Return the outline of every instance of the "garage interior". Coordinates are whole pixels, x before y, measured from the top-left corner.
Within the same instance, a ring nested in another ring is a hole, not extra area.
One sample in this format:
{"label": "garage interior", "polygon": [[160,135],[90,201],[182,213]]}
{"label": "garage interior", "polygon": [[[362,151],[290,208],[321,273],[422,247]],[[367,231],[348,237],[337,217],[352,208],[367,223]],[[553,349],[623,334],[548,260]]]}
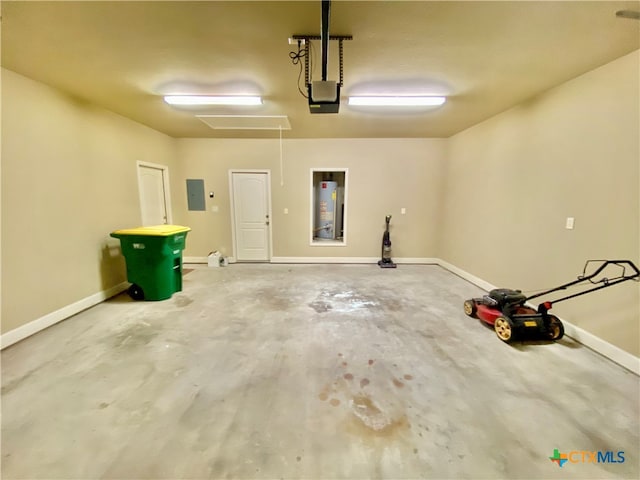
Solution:
{"label": "garage interior", "polygon": [[[575,279],[588,259],[628,259],[640,265],[640,1],[567,2],[331,2],[330,35],[346,36],[339,113],[312,114],[297,37],[321,34],[321,2],[60,2],[2,2],[1,213],[2,478],[637,478],[640,472],[640,285],[631,282],[557,305],[553,310],[565,323],[566,336],[557,342],[525,340],[506,345],[483,322],[464,316],[462,302],[500,286],[536,292]],[[188,226],[181,291],[164,301],[133,301],[125,292],[129,285],[120,244],[109,232],[146,224],[140,173],[142,168],[161,170],[165,223]],[[240,245],[233,173],[266,175],[266,255],[250,259]],[[320,172],[341,172],[344,228],[335,242],[314,239],[313,202]],[[175,107],[164,102],[163,95],[260,95],[261,105]],[[445,104],[433,107],[367,107],[351,105],[349,97],[443,95]],[[392,256],[398,269],[378,268],[385,215],[391,215]],[[322,46],[312,39],[308,55],[313,80],[320,80]],[[340,81],[337,41],[330,40],[327,80]],[[230,263],[215,269],[206,264],[216,250]],[[203,187],[202,202],[194,202],[187,184]],[[213,129],[211,121],[242,122]]]}

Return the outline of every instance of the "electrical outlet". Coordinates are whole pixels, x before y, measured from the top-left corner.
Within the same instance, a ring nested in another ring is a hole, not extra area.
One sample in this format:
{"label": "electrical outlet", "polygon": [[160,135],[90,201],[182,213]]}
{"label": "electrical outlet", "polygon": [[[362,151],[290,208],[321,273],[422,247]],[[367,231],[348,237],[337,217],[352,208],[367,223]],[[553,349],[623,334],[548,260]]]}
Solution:
{"label": "electrical outlet", "polygon": [[288,208],[284,208],[284,213],[285,215],[289,213],[289,212]]}
{"label": "electrical outlet", "polygon": [[402,215],[406,214],[406,208],[401,208],[401,213]]}
{"label": "electrical outlet", "polygon": [[573,229],[574,227],[574,217],[567,217],[566,222],[565,228],[568,229]]}

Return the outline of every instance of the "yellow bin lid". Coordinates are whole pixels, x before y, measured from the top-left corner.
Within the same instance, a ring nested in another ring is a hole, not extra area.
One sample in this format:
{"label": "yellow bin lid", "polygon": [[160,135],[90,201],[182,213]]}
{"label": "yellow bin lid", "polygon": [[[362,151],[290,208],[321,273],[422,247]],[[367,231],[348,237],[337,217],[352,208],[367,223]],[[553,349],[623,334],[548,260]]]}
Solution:
{"label": "yellow bin lid", "polygon": [[192,230],[188,227],[176,225],[168,225],[164,224],[162,225],[140,227],[129,229],[123,229],[114,231],[113,234],[122,235],[135,235],[158,236],[168,236]]}

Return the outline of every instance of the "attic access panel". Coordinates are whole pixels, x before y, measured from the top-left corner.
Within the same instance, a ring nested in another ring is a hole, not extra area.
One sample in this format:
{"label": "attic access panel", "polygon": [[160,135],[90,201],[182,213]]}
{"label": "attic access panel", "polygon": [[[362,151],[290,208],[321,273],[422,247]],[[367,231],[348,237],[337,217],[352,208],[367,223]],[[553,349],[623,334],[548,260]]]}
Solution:
{"label": "attic access panel", "polygon": [[230,130],[290,130],[291,126],[287,115],[264,116],[254,115],[196,115],[197,118],[213,129]]}

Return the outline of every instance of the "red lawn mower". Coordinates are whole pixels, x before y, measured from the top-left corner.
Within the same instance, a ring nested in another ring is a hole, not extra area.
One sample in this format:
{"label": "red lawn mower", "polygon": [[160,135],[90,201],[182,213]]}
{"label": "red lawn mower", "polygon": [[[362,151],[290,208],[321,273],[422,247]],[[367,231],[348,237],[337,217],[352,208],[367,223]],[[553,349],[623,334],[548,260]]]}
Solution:
{"label": "red lawn mower", "polygon": [[[487,324],[493,326],[498,338],[508,343],[526,334],[533,334],[551,340],[559,340],[564,334],[564,327],[559,318],[548,313],[553,304],[573,298],[630,280],[640,280],[640,272],[633,262],[626,260],[590,260],[585,263],[582,275],[578,276],[576,280],[542,292],[527,297],[519,290],[501,288],[492,290],[481,298],[473,298],[464,302],[464,312],[469,316],[480,319]],[[538,305],[537,310],[526,304],[530,300],[578,285],[589,283],[596,286],[552,301],[546,301]],[[618,276],[610,278],[604,276],[596,279],[609,266],[617,267]],[[594,273],[587,274],[590,269]]]}

